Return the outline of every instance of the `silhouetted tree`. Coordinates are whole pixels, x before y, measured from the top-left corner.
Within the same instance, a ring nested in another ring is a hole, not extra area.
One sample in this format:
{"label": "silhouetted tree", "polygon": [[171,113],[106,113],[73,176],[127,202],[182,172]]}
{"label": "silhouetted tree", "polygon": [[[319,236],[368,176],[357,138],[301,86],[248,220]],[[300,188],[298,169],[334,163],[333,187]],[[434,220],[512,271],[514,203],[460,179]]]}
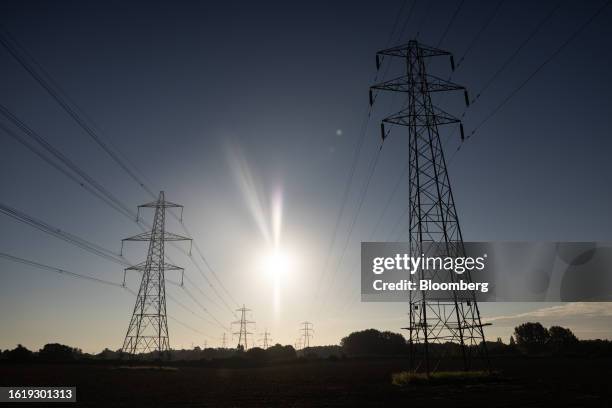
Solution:
{"label": "silhouetted tree", "polygon": [[16,348],[12,350],[7,350],[5,353],[7,360],[17,362],[22,362],[29,361],[33,359],[33,352],[29,350],[20,344],[18,344]]}
{"label": "silhouetted tree", "polygon": [[533,353],[543,351],[550,337],[548,330],[539,323],[528,322],[515,327],[514,334],[516,339],[516,343],[520,349],[528,353]]}
{"label": "silhouetted tree", "polygon": [[79,357],[83,352],[79,349],[73,348],[68,346],[56,343],[50,343],[52,344],[47,344],[39,351],[38,356],[40,360],[49,361],[69,361],[74,360]]}
{"label": "silhouetted tree", "polygon": [[296,359],[296,351],[291,345],[283,346],[279,344],[275,344],[274,346],[268,347],[265,351],[268,359],[274,361],[274,360],[278,361]]}
{"label": "silhouetted tree", "polygon": [[246,353],[246,357],[252,360],[257,361],[264,361],[267,359],[267,355],[266,350],[263,349],[258,347],[253,347],[255,348],[248,349]]}
{"label": "silhouetted tree", "polygon": [[553,352],[564,352],[569,351],[576,347],[579,342],[577,338],[570,329],[565,328],[558,326],[553,326],[549,328],[549,346]]}
{"label": "silhouetted tree", "polygon": [[106,348],[95,357],[97,357],[101,359],[108,360],[118,359],[120,354],[120,350],[116,351],[113,351],[107,348]]}
{"label": "silhouetted tree", "polygon": [[341,341],[341,345],[345,353],[349,355],[391,355],[404,353],[407,349],[405,340],[403,336],[399,334],[387,331],[383,332],[373,329],[369,329],[358,332],[354,332],[345,337]]}

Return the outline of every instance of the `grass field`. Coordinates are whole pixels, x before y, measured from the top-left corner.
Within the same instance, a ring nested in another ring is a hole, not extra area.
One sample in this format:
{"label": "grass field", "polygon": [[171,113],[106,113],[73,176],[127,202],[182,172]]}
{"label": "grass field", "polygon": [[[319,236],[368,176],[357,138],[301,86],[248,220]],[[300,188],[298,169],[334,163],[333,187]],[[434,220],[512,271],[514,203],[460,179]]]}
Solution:
{"label": "grass field", "polygon": [[255,368],[226,369],[199,367],[171,367],[161,370],[154,367],[130,368],[110,365],[46,364],[0,365],[0,385],[77,386],[77,403],[66,406],[185,406],[190,407],[271,406],[294,407],[327,406],[389,406],[400,403],[405,406],[448,407],[471,407],[478,406],[499,407],[572,406],[608,406],[612,400],[612,359],[554,358],[514,358],[494,359],[493,366],[501,374],[496,380],[443,383],[418,383],[400,387],[392,384],[392,374],[406,370],[407,362],[403,360],[357,360],[315,361],[306,363]]}

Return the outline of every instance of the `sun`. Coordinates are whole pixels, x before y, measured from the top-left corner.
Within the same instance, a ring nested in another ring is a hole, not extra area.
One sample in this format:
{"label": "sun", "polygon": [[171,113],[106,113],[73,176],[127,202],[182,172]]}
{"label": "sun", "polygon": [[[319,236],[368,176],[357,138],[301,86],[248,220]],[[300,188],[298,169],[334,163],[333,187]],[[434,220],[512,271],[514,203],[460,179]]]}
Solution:
{"label": "sun", "polygon": [[270,276],[276,280],[281,278],[286,275],[290,268],[291,264],[289,255],[279,250],[275,250],[275,251],[267,256],[264,263],[264,269]]}

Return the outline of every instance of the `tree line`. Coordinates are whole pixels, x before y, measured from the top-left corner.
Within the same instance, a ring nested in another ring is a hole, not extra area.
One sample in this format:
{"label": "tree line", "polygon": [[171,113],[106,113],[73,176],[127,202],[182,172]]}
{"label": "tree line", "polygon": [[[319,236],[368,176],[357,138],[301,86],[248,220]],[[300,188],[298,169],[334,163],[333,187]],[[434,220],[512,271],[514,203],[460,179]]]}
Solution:
{"label": "tree line", "polygon": [[[312,347],[298,351],[289,345],[277,344],[266,349],[255,347],[248,350],[223,348],[205,348],[195,347],[191,349],[171,350],[168,358],[173,361],[198,362],[206,361],[221,365],[264,364],[309,359],[332,359],[371,356],[398,356],[407,355],[410,350],[410,344],[402,334],[374,329],[368,329],[351,333],[342,339],[339,346],[335,345]],[[608,340],[579,340],[570,329],[557,326],[546,328],[538,322],[528,322],[515,327],[513,334],[505,344],[500,337],[495,341],[486,341],[486,347],[491,355],[566,355],[589,356],[612,356],[612,342]],[[120,350],[113,351],[108,348],[97,354],[86,354],[80,349],[52,342],[35,353],[20,345],[11,350],[0,351],[0,361],[11,362],[33,362],[110,361],[125,359]],[[430,344],[430,352],[448,355],[460,355],[461,351],[459,344],[449,342],[442,344]],[[137,360],[153,360],[160,357],[154,353],[137,355]],[[414,344],[417,353],[422,345]],[[485,347],[482,343],[476,347]]]}

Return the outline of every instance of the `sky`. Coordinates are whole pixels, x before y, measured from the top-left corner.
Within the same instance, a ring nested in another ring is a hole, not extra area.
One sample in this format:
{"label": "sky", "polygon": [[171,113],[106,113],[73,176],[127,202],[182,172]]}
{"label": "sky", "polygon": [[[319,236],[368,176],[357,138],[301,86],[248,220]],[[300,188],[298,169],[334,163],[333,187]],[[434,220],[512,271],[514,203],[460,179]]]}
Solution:
{"label": "sky", "polygon": [[[610,241],[612,194],[609,128],[612,124],[611,80],[612,7],[608,7],[557,54],[557,50],[604,2],[505,1],[480,36],[474,39],[494,12],[497,2],[470,0],[358,2],[127,2],[9,1],[0,4],[0,23],[56,82],[103,139],[119,151],[155,191],[164,190],[168,200],[184,205],[184,222],[222,283],[218,282],[194,252],[195,261],[173,246],[167,248],[172,261],[185,267],[186,287],[199,301],[194,303],[184,288],[169,284],[166,291],[178,302],[168,300],[171,347],[218,346],[240,304],[252,309],[254,340],[267,328],[276,342],[295,344],[302,320],[314,323],[314,345],[336,344],[349,332],[372,327],[400,332],[407,320],[405,303],[359,303],[359,242],[407,239],[402,213],[408,202],[407,179],[399,179],[408,157],[407,134],[395,128],[384,144],[361,209],[359,203],[380,138],[379,120],[401,109],[401,98],[380,96],[368,121],[368,87],[401,71],[399,61],[376,73],[375,52],[414,39],[453,52],[459,64],[451,80],[467,87],[475,102],[466,110],[461,93],[435,96],[434,103],[463,120],[467,135],[476,130],[462,145],[452,128],[441,130],[458,214],[465,241],[512,240]],[[49,342],[61,342],[91,352],[121,347],[135,299],[126,291],[0,259],[1,349],[21,343],[34,350]],[[0,171],[1,202],[117,253],[122,239],[140,232],[139,227],[15,141],[2,131]],[[0,51],[0,102],[131,209],[152,199],[92,140],[2,47]],[[487,338],[508,338],[517,324],[529,320],[568,326],[581,338],[612,338],[612,307],[608,304],[481,303],[482,318],[494,324],[486,329]],[[0,219],[0,252],[121,284],[124,268],[2,215]],[[133,263],[147,256],[144,243],[127,243],[124,254]],[[269,274],[268,261],[276,253],[282,254],[285,272],[277,279]],[[452,74],[446,57],[427,65],[433,74],[446,78]],[[335,239],[333,235],[348,181],[350,190]],[[140,277],[129,272],[126,284],[135,291]],[[171,217],[166,229],[180,234],[184,231]],[[167,278],[177,283],[181,275],[169,270]],[[398,188],[385,212],[385,205],[397,184]],[[358,152],[354,176],[349,173]],[[524,86],[520,85],[548,60]],[[365,128],[364,145],[357,148]],[[512,98],[495,112],[509,94]]]}

